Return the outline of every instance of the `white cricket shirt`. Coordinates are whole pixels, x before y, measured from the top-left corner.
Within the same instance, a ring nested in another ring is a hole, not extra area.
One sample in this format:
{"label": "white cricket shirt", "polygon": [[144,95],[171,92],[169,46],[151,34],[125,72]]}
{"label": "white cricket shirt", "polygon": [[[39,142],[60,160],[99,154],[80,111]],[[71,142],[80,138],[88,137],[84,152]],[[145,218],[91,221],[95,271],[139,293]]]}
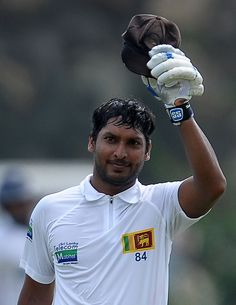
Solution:
{"label": "white cricket shirt", "polygon": [[189,219],[182,210],[179,204],[177,195],[180,182],[163,183],[145,186],[138,181],[129,189],[112,197],[98,192],[90,185],[90,175],[80,185],[45,197],[39,202],[33,211],[21,265],[29,276],[38,282],[46,284],[56,280],[56,287],[53,305],[166,305],[168,293],[168,267],[173,237],[190,226],[199,219]]}

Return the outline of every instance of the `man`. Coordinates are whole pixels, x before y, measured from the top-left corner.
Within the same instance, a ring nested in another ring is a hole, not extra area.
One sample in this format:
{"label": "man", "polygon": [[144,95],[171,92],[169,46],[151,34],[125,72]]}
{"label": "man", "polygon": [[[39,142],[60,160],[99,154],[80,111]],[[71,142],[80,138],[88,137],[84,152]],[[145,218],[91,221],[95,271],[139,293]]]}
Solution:
{"label": "man", "polygon": [[1,277],[0,294],[0,305],[16,305],[24,280],[24,274],[23,270],[19,269],[19,262],[23,251],[25,239],[25,234],[29,220],[30,214],[31,213],[36,196],[26,173],[19,168],[12,167],[7,169],[2,178],[0,189],[0,259],[0,273]]}
{"label": "man", "polygon": [[202,79],[199,73],[180,50],[165,45],[153,48],[150,52],[151,59],[147,64],[151,71],[152,79],[143,78],[150,91],[164,103],[173,124],[178,125],[189,164],[194,175],[181,181],[162,183],[144,186],[137,179],[145,161],[149,160],[152,146],[150,137],[154,129],[154,115],[144,104],[132,99],[112,99],[95,110],[93,116],[93,127],[88,143],[88,149],[94,156],[94,172],[77,186],[58,193],[47,196],[40,201],[33,212],[21,266],[25,269],[26,277],[18,305],[63,305],[166,305],[168,292],[168,267],[172,241],[176,234],[186,229],[209,211],[225,189],[226,182],[212,147],[196,122],[189,104],[190,97],[203,93]]}

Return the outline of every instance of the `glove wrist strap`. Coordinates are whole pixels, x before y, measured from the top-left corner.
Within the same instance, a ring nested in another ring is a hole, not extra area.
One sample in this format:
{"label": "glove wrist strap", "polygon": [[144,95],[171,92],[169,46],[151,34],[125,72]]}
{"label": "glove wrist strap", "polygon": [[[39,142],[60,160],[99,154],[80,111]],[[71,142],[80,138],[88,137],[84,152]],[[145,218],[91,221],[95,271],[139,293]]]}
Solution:
{"label": "glove wrist strap", "polygon": [[178,126],[180,125],[182,121],[188,120],[190,118],[194,116],[194,114],[189,102],[187,102],[179,106],[174,107],[166,108],[166,110],[171,121],[174,125]]}

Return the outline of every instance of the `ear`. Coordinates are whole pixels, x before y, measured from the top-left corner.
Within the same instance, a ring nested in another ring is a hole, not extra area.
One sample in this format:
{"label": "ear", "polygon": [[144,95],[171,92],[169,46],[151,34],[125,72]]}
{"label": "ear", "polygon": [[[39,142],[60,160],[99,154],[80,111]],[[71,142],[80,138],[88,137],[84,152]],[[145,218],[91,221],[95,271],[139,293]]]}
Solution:
{"label": "ear", "polygon": [[88,144],[88,151],[92,153],[95,151],[95,143],[94,139],[90,136],[89,135]]}
{"label": "ear", "polygon": [[150,160],[151,156],[151,152],[152,146],[151,139],[150,142],[148,144],[147,150],[145,154],[144,160],[146,161]]}

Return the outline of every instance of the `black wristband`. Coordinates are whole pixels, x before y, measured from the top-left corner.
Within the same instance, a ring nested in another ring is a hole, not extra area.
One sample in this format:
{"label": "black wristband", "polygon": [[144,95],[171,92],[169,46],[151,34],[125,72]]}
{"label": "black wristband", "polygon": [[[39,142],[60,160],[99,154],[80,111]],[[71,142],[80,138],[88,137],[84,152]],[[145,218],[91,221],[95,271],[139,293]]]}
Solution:
{"label": "black wristband", "polygon": [[169,108],[166,108],[166,110],[171,121],[174,125],[180,125],[182,121],[188,120],[190,118],[194,116],[194,114],[189,102],[187,102],[178,106]]}

